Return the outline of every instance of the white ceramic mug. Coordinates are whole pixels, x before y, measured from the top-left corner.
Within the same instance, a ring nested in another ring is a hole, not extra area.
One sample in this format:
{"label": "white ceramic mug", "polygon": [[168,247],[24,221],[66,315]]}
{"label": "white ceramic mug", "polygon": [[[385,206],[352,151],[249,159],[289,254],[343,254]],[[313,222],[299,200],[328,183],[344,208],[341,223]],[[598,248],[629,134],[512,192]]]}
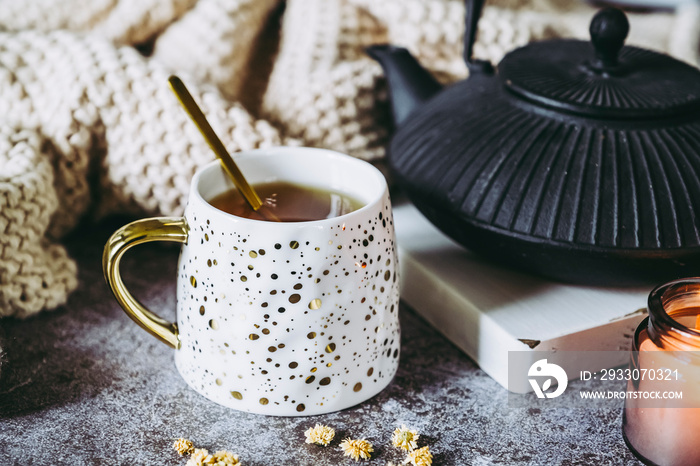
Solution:
{"label": "white ceramic mug", "polygon": [[[176,348],[175,361],[180,374],[193,389],[213,401],[238,410],[264,414],[288,416],[322,414],[350,407],[370,398],[387,386],[397,370],[400,342],[398,315],[399,289],[397,259],[390,199],[384,176],[372,165],[354,158],[323,149],[279,148],[237,154],[236,161],[250,183],[283,181],[340,192],[360,201],[363,207],[340,217],[303,222],[279,223],[237,217],[212,207],[206,200],[234,187],[217,161],[199,170],[193,178],[184,218],[155,218],[136,221],[117,230],[104,248],[103,265],[106,279],[118,301],[131,318],[158,338]],[[119,261],[124,252],[135,244],[160,240],[183,242],[177,278],[177,324],[171,323],[150,312],[128,293],[119,274]]]}

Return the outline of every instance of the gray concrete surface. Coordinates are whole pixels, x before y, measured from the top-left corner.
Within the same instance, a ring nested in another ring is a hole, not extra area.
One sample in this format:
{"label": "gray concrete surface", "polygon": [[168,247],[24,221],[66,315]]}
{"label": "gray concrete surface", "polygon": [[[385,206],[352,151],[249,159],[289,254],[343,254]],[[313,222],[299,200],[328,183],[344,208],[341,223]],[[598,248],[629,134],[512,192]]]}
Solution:
{"label": "gray concrete surface", "polygon": [[[174,368],[173,351],[144,332],[122,312],[103,281],[100,262],[103,243],[122,220],[108,222],[67,239],[69,250],[80,266],[80,286],[65,307],[22,321],[4,319],[0,325],[5,330],[7,359],[0,377],[0,465],[183,465],[187,462],[171,449],[174,438],[185,437],[210,450],[226,449],[238,453],[244,465],[333,465],[356,464],[342,456],[337,443],[346,436],[368,438],[375,446],[375,455],[367,464],[385,465],[387,461],[401,462],[403,455],[389,445],[394,427],[405,423],[422,433],[420,445],[429,445],[436,465],[640,465],[626,447],[621,434],[621,403],[616,402],[603,409],[570,409],[512,408],[507,405],[507,392],[405,305],[401,308],[402,352],[399,372],[390,386],[373,399],[348,410],[318,417],[278,418],[240,413],[214,404],[188,388]],[[127,254],[122,269],[135,296],[166,318],[174,318],[175,269],[179,249],[166,245],[143,245]],[[304,430],[319,422],[336,428],[336,440],[327,448],[304,444]]]}

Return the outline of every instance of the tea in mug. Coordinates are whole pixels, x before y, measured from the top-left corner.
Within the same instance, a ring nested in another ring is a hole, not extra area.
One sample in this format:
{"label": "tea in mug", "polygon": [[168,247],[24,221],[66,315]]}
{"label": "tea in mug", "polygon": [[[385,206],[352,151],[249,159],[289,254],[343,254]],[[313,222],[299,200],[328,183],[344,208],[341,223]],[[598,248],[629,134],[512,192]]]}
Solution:
{"label": "tea in mug", "polygon": [[236,216],[258,220],[269,220],[275,217],[283,222],[304,222],[336,217],[347,214],[356,210],[363,206],[361,202],[345,194],[331,191],[321,188],[299,185],[286,182],[259,183],[253,186],[263,202],[263,206],[258,211],[254,212],[236,188],[221,193],[208,201],[213,207]]}

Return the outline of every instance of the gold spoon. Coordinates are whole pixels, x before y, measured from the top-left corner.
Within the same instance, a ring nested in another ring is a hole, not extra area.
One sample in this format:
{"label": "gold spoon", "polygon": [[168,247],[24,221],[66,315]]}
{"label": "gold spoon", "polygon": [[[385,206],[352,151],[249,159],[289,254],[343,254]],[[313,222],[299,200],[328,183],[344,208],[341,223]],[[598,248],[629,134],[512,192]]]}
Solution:
{"label": "gold spoon", "polygon": [[[261,199],[245,178],[233,159],[228,152],[219,138],[211,127],[208,121],[182,81],[178,77],[173,75],[168,80],[171,87],[176,96],[208,143],[211,148],[217,156],[226,172],[233,181],[236,187],[247,202],[254,211],[258,211],[263,205]],[[279,221],[271,212],[267,212],[265,216],[272,216],[271,220]]]}

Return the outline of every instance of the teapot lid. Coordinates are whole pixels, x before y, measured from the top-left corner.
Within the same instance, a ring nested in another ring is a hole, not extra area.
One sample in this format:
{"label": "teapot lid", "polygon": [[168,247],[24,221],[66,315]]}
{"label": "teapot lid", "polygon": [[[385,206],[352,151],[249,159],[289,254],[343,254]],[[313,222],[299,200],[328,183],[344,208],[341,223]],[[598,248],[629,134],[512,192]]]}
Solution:
{"label": "teapot lid", "polygon": [[700,70],[664,54],[631,46],[623,46],[630,25],[624,13],[618,9],[606,8],[597,13],[590,24],[591,42],[575,40],[552,40],[533,43],[509,53],[499,64],[499,75],[506,88],[513,93],[536,104],[580,115],[598,118],[627,119],[655,119],[661,117],[680,116],[700,111]]}

